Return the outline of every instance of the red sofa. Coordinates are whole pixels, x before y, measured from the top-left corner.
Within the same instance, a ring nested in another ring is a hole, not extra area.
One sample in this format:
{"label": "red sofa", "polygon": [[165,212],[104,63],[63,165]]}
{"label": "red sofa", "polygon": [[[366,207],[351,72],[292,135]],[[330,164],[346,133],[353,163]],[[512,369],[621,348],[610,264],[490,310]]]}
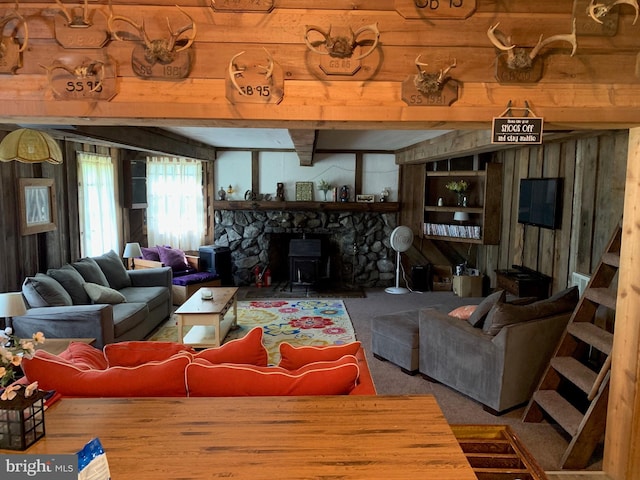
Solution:
{"label": "red sofa", "polygon": [[23,369],[28,382],[38,381],[40,389],[54,390],[63,396],[84,397],[129,397],[307,395],[375,395],[376,391],[360,342],[337,346],[317,347],[294,347],[286,343],[280,346],[281,360],[277,366],[267,366],[268,354],[262,343],[262,328],[256,327],[243,338],[231,341],[220,347],[196,351],[182,344],[170,342],[149,342],[137,341],[108,344],[101,350],[79,342],[71,343],[68,349],[58,356],[39,349],[33,359],[23,360]]}

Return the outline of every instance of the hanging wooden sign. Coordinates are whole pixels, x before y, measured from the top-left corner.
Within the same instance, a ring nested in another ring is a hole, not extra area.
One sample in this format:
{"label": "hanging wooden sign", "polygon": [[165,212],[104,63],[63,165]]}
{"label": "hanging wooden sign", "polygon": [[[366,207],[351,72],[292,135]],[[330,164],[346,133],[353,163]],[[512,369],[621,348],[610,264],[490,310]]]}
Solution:
{"label": "hanging wooden sign", "polygon": [[280,65],[276,63],[268,52],[262,52],[261,58],[255,55],[244,57],[245,52],[240,52],[229,61],[228,72],[225,84],[227,100],[233,104],[246,103],[277,104],[281,102],[284,96],[284,74]]}
{"label": "hanging wooden sign", "polygon": [[214,10],[219,11],[244,12],[270,12],[273,8],[273,0],[211,0],[211,5]]}
{"label": "hanging wooden sign", "polygon": [[49,83],[55,100],[81,100],[108,101],[115,97],[117,93],[115,61],[109,56],[103,61],[92,59],[85,57],[73,65],[58,60],[49,66],[44,67],[47,71]]}
{"label": "hanging wooden sign", "polygon": [[543,131],[543,118],[539,117],[494,117],[492,127],[492,144],[541,144]]}
{"label": "hanging wooden sign", "polygon": [[419,19],[423,18],[434,19],[465,19],[472,15],[476,9],[476,0],[394,0],[394,7],[397,12],[405,18],[410,19]]}

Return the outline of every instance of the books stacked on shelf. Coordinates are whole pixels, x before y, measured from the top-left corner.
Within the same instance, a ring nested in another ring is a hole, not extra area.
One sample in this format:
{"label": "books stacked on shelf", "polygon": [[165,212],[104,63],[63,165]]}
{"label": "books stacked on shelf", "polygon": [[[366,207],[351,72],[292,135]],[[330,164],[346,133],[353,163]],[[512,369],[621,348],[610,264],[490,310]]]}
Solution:
{"label": "books stacked on shelf", "polygon": [[468,225],[456,225],[444,224],[424,223],[424,234],[432,236],[443,236],[455,238],[476,239],[481,239],[481,230],[480,226]]}

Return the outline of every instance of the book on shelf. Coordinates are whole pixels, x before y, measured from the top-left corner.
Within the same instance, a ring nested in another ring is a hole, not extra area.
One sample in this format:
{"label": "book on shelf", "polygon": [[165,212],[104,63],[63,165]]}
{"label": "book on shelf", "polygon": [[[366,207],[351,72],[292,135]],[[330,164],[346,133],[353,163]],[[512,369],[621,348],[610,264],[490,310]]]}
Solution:
{"label": "book on shelf", "polygon": [[444,236],[453,238],[474,239],[481,239],[481,231],[480,226],[472,225],[456,225],[446,224],[424,223],[424,234],[431,236]]}

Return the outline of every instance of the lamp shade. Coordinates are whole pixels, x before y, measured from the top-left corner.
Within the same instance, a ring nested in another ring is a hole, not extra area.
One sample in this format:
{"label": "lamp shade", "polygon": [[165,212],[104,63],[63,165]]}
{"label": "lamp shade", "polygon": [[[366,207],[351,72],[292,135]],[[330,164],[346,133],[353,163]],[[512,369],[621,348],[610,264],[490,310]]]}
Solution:
{"label": "lamp shade", "polygon": [[0,143],[0,160],[6,162],[16,160],[25,163],[33,163],[48,162],[54,164],[61,164],[63,161],[63,155],[57,142],[47,133],[36,130],[23,128],[13,131],[6,135]]}
{"label": "lamp shade", "polygon": [[21,292],[0,293],[0,317],[11,317],[23,315],[27,312],[26,306]]}
{"label": "lamp shade", "polygon": [[131,243],[127,243],[125,246],[124,252],[123,254],[123,258],[133,258],[142,257],[142,253],[140,245],[138,242],[133,242]]}
{"label": "lamp shade", "polygon": [[456,221],[468,221],[469,219],[469,215],[467,212],[457,211],[455,211],[453,219]]}

